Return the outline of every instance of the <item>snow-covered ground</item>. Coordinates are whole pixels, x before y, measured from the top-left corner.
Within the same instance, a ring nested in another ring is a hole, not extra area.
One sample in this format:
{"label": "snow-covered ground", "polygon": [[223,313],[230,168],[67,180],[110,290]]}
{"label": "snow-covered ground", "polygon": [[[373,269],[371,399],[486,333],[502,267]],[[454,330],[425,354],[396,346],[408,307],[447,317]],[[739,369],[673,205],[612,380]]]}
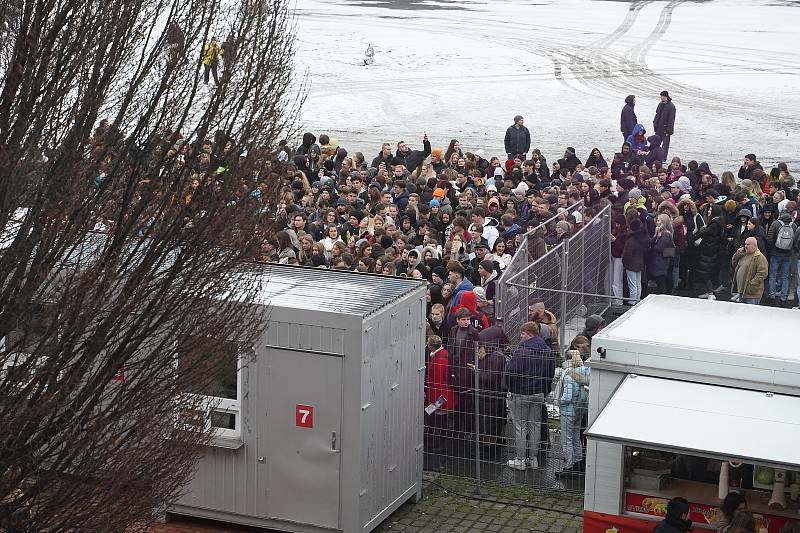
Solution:
{"label": "snow-covered ground", "polygon": [[[800,61],[796,51],[800,36],[800,1],[676,0],[667,1],[521,0],[297,0],[298,51],[296,61],[299,71],[309,73],[310,89],[302,118],[308,130],[337,137],[348,150],[360,150],[370,157],[378,153],[381,143],[405,140],[418,149],[425,130],[435,146],[446,148],[449,139],[458,138],[465,150],[485,149],[486,155],[503,154],[503,135],[516,113],[524,115],[534,142],[552,162],[570,144],[584,160],[595,145],[608,157],[620,147],[619,114],[626,94],[636,94],[638,119],[650,130],[660,90],[668,89],[678,110],[670,154],[709,162],[714,173],[737,169],[744,153],[755,152],[765,167],[784,160],[800,174]],[[375,63],[364,67],[364,50],[373,42]]]}

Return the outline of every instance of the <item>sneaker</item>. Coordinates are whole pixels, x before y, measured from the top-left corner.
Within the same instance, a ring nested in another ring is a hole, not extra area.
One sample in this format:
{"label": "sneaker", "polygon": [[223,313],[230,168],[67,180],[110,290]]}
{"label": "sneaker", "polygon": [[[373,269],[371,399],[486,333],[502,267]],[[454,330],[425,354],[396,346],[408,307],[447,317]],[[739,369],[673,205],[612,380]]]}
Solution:
{"label": "sneaker", "polygon": [[733,293],[730,298],[730,301],[733,302],[739,302],[741,301],[741,297],[740,293]]}
{"label": "sneaker", "polygon": [[698,298],[702,299],[706,299],[713,294],[711,293],[703,293],[698,296]]}
{"label": "sneaker", "polygon": [[714,294],[710,294],[707,298],[708,300],[713,301],[717,299],[715,295]]}
{"label": "sneaker", "polygon": [[800,310],[800,306],[795,306],[791,308],[794,310]]}
{"label": "sneaker", "polygon": [[727,288],[723,285],[721,285],[719,286],[713,290],[714,293],[718,293],[722,292]]}
{"label": "sneaker", "polygon": [[538,469],[539,467],[539,463],[538,458],[527,458],[525,461],[526,467],[532,469]]}
{"label": "sneaker", "polygon": [[507,461],[507,464],[510,468],[518,470],[523,471],[526,469],[526,461],[525,461],[521,459],[512,459]]}

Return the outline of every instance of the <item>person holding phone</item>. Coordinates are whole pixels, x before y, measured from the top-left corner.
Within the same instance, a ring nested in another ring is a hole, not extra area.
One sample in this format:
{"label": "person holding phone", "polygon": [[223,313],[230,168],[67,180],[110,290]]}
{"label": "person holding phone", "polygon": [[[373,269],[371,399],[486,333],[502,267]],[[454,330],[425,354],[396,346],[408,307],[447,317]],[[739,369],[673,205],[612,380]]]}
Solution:
{"label": "person holding phone", "polygon": [[[759,305],[764,294],[764,281],[768,274],[768,263],[766,257],[760,252],[756,237],[747,237],[744,243],[735,253],[732,258],[733,279],[739,299],[744,304]],[[732,300],[737,301],[733,296]]]}

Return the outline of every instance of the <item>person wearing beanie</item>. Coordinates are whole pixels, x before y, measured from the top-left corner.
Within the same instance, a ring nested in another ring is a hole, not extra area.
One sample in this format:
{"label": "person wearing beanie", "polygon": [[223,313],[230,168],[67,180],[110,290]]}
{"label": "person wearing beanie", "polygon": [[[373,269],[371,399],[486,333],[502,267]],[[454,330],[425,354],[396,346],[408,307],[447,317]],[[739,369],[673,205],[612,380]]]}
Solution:
{"label": "person wearing beanie", "polygon": [[447,168],[447,163],[444,161],[442,149],[438,147],[431,149],[431,166],[437,175]]}
{"label": "person wearing beanie", "polygon": [[530,131],[524,125],[524,118],[520,115],[514,116],[514,123],[507,130],[505,135],[504,144],[508,159],[513,161],[515,157],[522,155],[521,159],[524,160],[526,155],[530,149],[531,140]]}
{"label": "person wearing beanie", "polygon": [[671,136],[674,134],[674,124],[676,112],[675,106],[668,92],[665,90],[660,93],[660,102],[657,108],[653,121],[654,133],[661,138],[661,147],[663,151],[663,157],[660,161],[665,161],[668,156]]}
{"label": "person wearing beanie", "polygon": [[433,198],[429,203],[429,207],[440,207],[440,205],[441,205],[439,200],[435,198]]}

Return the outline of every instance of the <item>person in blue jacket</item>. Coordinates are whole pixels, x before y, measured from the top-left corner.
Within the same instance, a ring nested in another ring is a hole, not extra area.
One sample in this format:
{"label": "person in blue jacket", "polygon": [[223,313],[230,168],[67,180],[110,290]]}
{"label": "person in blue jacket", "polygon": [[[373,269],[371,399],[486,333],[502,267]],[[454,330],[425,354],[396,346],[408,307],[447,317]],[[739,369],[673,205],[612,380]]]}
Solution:
{"label": "person in blue jacket", "polygon": [[643,125],[637,123],[634,127],[630,135],[626,138],[626,142],[631,146],[631,150],[635,155],[640,156],[646,152],[648,145],[646,134],[646,131]]}
{"label": "person in blue jacket", "polygon": [[513,354],[506,367],[505,383],[509,394],[509,405],[515,440],[515,456],[507,463],[510,468],[518,470],[539,467],[537,458],[542,426],[546,421],[542,419],[542,406],[545,395],[549,393],[555,370],[555,357],[547,342],[539,336],[539,324],[535,322],[527,322],[521,326],[520,333],[521,342]]}

